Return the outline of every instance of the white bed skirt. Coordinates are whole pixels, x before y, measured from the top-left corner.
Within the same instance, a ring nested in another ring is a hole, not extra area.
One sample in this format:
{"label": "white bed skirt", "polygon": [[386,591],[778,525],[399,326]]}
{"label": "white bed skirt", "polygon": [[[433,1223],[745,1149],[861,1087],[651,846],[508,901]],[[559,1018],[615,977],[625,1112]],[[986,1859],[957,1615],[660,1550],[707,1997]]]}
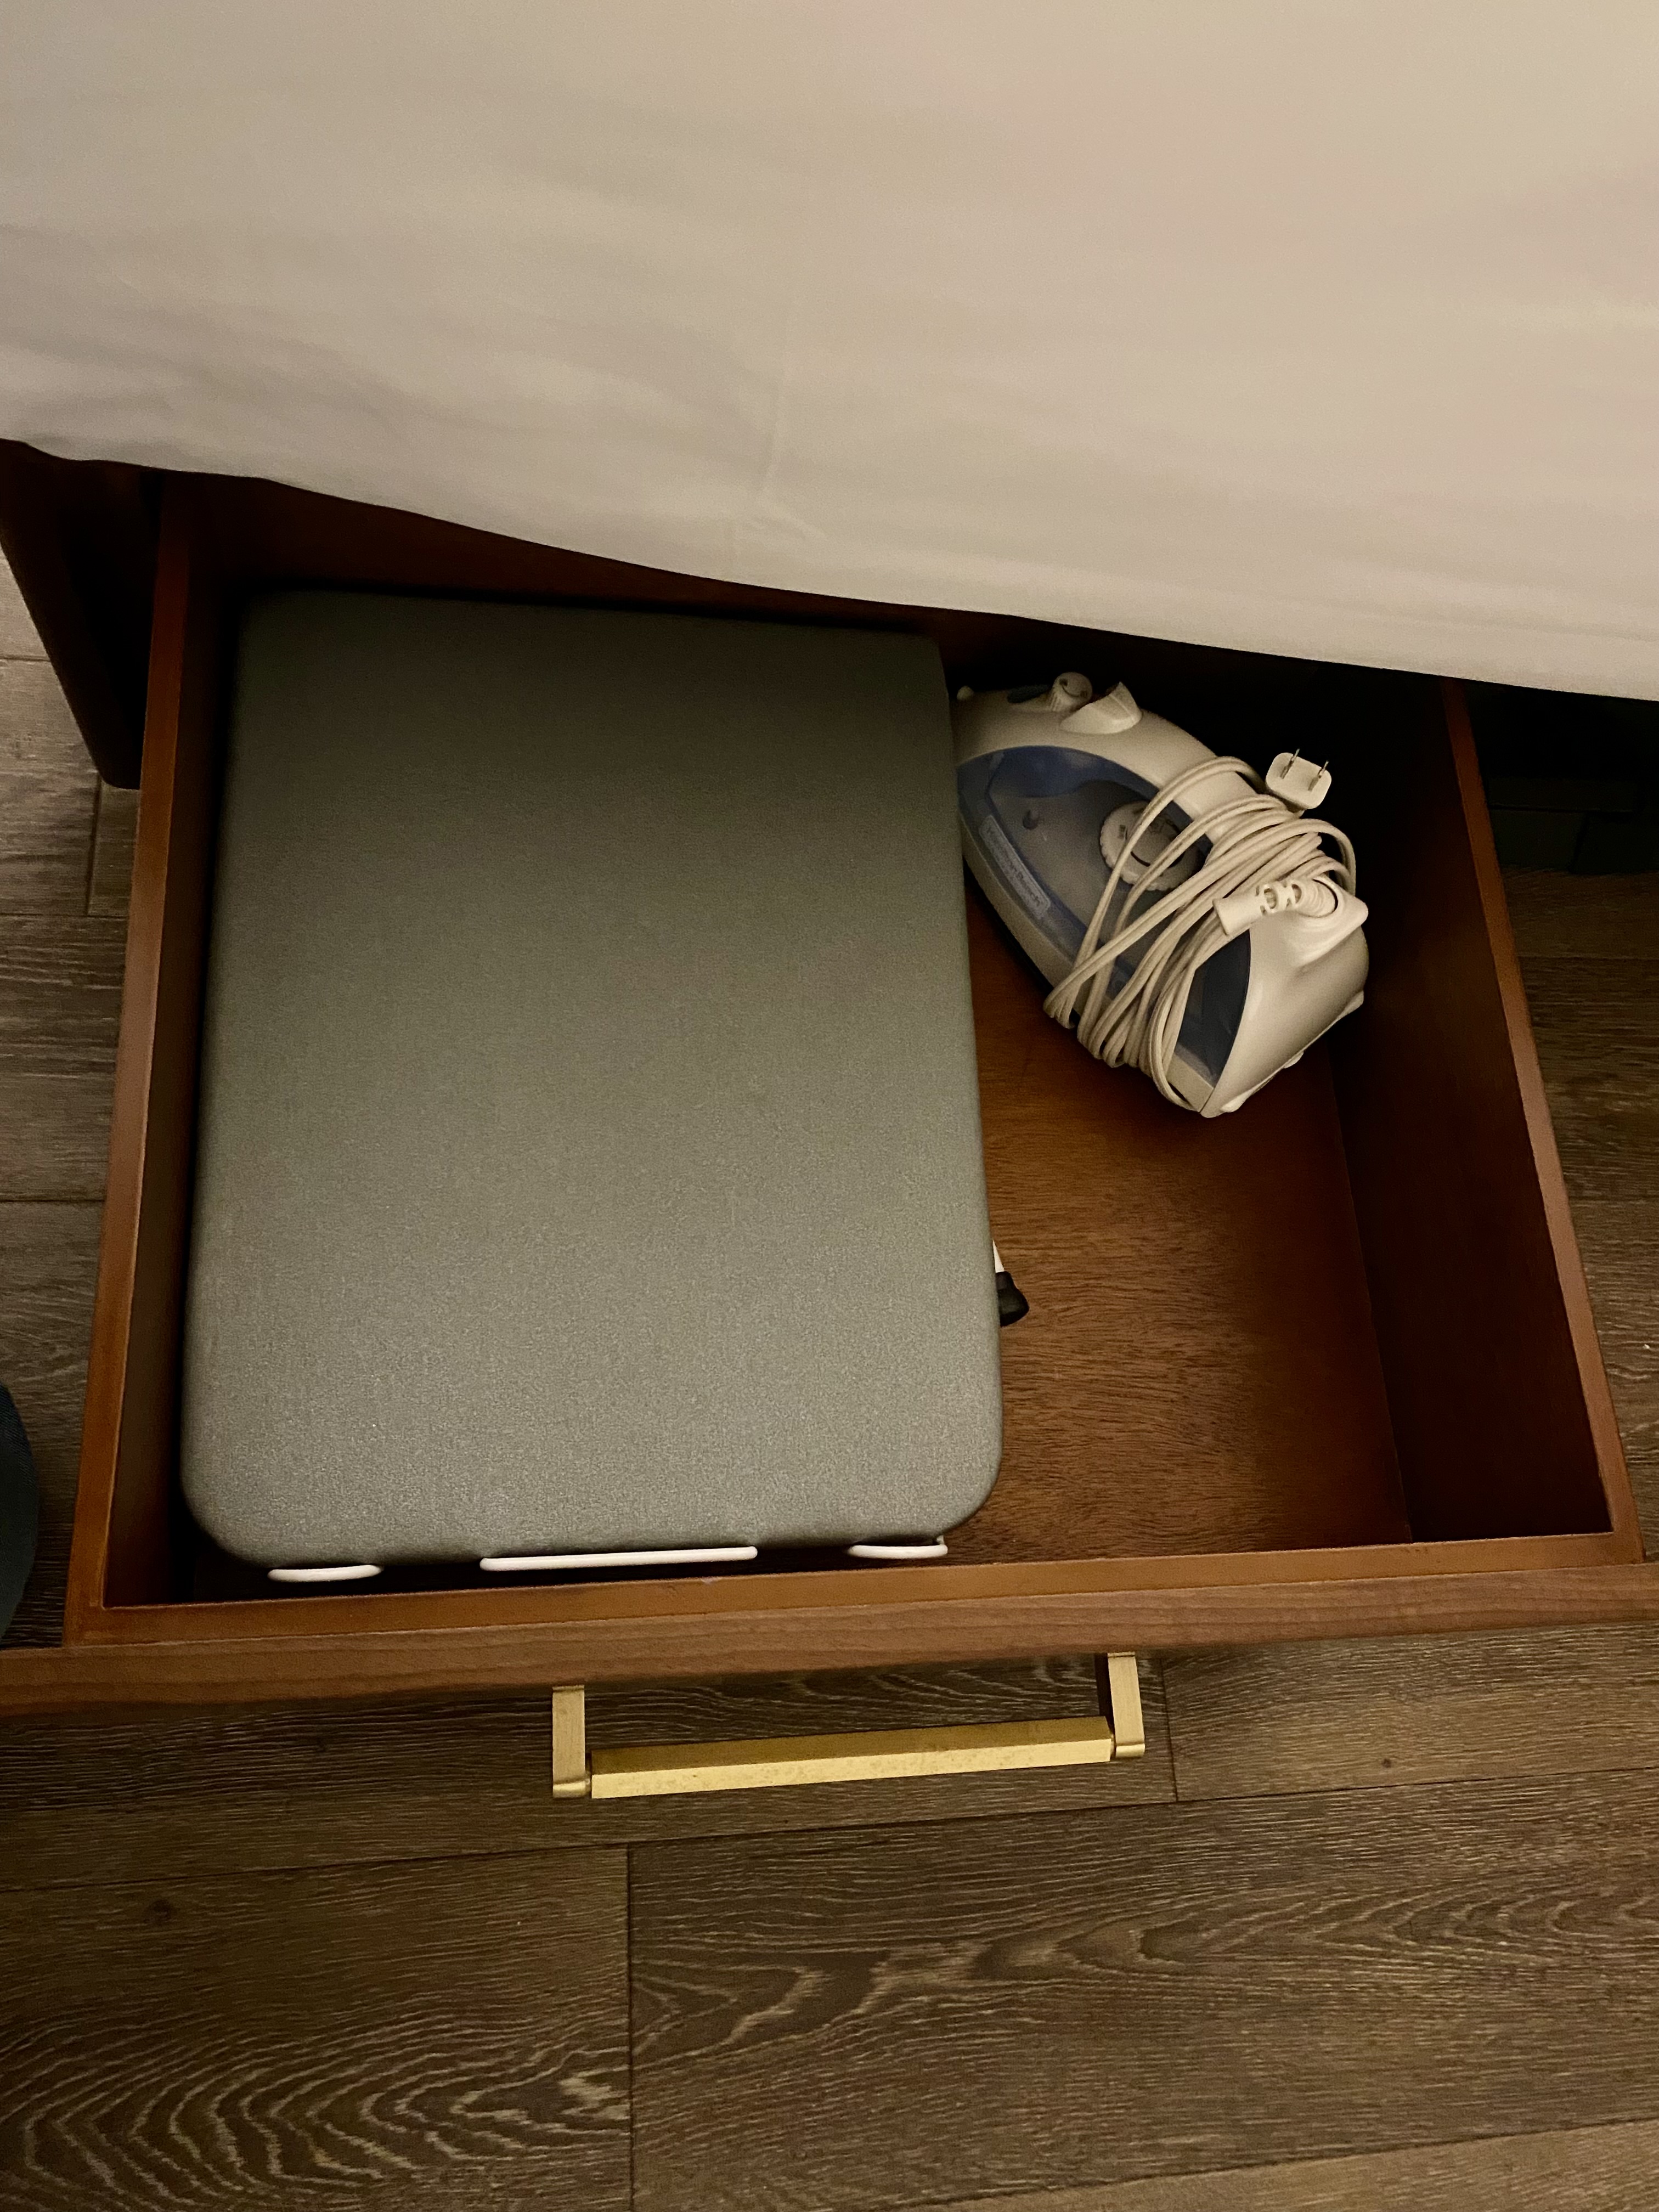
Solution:
{"label": "white bed skirt", "polygon": [[1648,0],[277,0],[241,8],[215,0],[9,0],[0,27],[0,432],[57,453],[258,475],[655,566],[839,594],[1012,611],[1188,640],[1626,695],[1659,696],[1659,17]]}

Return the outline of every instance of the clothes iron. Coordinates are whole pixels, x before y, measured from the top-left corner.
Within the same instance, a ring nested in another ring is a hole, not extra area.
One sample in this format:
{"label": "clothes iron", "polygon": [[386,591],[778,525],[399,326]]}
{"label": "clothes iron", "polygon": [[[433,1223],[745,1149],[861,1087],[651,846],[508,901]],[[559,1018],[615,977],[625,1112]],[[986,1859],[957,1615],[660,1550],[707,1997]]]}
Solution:
{"label": "clothes iron", "polygon": [[1310,814],[1330,790],[1329,771],[1287,751],[1262,775],[1242,759],[1219,756],[1178,726],[1140,708],[1124,684],[1096,699],[1088,678],[1068,672],[1047,684],[989,694],[958,693],[954,710],[959,811],[968,866],[1012,934],[1052,987],[1045,1009],[1107,1065],[1139,1066],[1170,1102],[1208,1118],[1234,1110],[1362,1000],[1369,962],[1352,845],[1344,833]]}

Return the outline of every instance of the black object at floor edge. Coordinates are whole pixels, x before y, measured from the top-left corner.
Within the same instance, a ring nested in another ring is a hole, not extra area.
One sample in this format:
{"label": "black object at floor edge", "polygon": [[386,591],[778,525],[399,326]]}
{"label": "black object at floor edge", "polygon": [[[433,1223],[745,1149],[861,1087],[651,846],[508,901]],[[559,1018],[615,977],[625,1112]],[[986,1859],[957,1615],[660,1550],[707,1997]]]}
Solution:
{"label": "black object at floor edge", "polygon": [[32,1453],[19,1413],[9,1392],[0,1384],[0,1636],[4,1634],[21,1601],[34,1558],[38,1531],[38,1489]]}

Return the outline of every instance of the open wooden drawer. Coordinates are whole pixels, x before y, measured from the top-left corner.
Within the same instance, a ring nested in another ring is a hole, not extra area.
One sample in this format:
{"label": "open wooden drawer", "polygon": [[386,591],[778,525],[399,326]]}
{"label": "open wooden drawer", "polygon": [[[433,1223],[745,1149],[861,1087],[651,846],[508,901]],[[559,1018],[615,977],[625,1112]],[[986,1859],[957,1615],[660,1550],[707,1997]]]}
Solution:
{"label": "open wooden drawer", "polygon": [[[258,483],[204,478],[167,483],[153,626],[143,785],[106,1216],[63,1650],[0,1653],[0,1707],[325,1696],[881,1665],[1605,1619],[1659,1612],[1659,1577],[1648,1571],[1567,1210],[1472,749],[1455,685],[975,616],[839,603],[650,573]],[[211,1553],[179,1504],[175,1464],[181,1285],[189,1219],[196,1060],[224,685],[240,602],[251,590],[296,582],[611,603],[923,630],[938,641],[951,684],[996,684],[1078,666],[1102,686],[1118,679],[1221,749],[1265,759],[1291,744],[1333,766],[1332,813],[1354,836],[1371,918],[1372,978],[1365,1008],[1232,1118],[1204,1124],[1167,1106],[1141,1078],[1103,1072],[1042,1015],[1041,987],[975,897],[970,915],[988,1165],[996,1235],[1033,1309],[1003,1340],[1006,1447],[999,1485],[939,1565],[877,1566],[805,1554],[738,1570],[501,1587],[463,1573],[389,1577],[371,1594],[287,1595]]]}

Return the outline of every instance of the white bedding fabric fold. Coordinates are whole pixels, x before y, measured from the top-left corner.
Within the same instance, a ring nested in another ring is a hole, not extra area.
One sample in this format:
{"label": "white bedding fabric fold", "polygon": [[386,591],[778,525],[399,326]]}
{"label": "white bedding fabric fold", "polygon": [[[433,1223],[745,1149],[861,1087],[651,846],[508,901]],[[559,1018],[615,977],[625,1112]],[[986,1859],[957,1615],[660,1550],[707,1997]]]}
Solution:
{"label": "white bedding fabric fold", "polygon": [[1615,693],[1659,696],[1659,17],[1647,1],[1417,0],[274,0],[253,9],[210,0],[9,0],[0,25],[0,433],[58,453],[258,475],[649,564],[834,593],[1006,611],[1184,639]]}

